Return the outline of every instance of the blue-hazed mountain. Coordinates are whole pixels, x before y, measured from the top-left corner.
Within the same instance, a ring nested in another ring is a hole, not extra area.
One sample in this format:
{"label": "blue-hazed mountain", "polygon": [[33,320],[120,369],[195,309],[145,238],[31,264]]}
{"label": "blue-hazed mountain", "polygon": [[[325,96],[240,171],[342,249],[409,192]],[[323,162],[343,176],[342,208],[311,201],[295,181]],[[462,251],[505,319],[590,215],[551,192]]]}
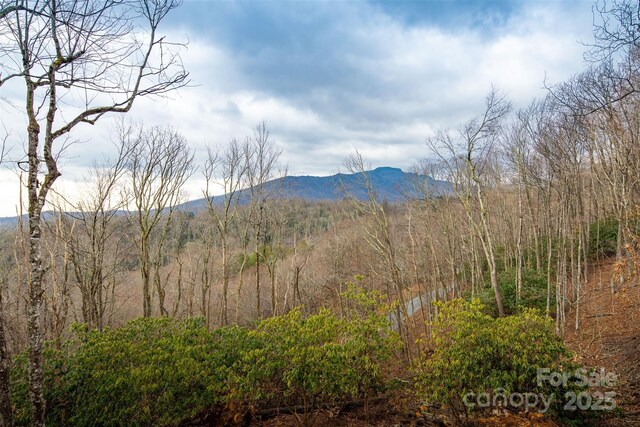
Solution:
{"label": "blue-hazed mountain", "polygon": [[[415,198],[424,197],[424,192],[417,189],[428,189],[429,193],[434,196],[445,194],[452,190],[449,182],[436,180],[426,176],[405,172],[398,168],[386,167],[380,167],[364,173],[346,174],[339,173],[335,175],[322,177],[312,176],[288,176],[267,182],[264,186],[264,191],[273,198],[286,199],[300,199],[308,201],[333,201],[340,200],[346,197],[354,197],[362,200],[368,197],[365,178],[370,182],[371,186],[379,200],[391,203],[401,202],[409,198]],[[187,211],[198,211],[205,206],[205,198],[183,203],[180,208]],[[240,204],[248,203],[251,193],[250,189],[243,189],[238,194]],[[214,202],[222,203],[222,196],[214,197]]]}
{"label": "blue-hazed mountain", "polygon": [[[289,199],[300,199],[313,202],[322,201],[336,201],[348,197],[354,197],[364,201],[368,196],[363,173],[347,174],[338,174],[324,177],[310,176],[288,176],[267,182],[264,186],[264,190],[270,198]],[[450,182],[435,180],[427,176],[404,172],[400,169],[389,167],[380,167],[373,170],[365,172],[366,176],[379,200],[391,203],[401,202],[409,198],[418,198],[425,197],[424,189],[428,189],[429,195],[436,196],[452,192]],[[178,208],[187,212],[198,212],[206,207],[205,198],[182,203]],[[250,200],[251,190],[245,189],[238,192],[239,204],[245,204]],[[0,218],[0,228],[4,227],[13,226],[17,223],[18,217]],[[223,198],[219,196],[214,197],[214,203],[222,203]],[[44,219],[51,219],[51,212],[43,212]],[[28,221],[25,214],[23,220]],[[417,191],[420,187],[424,191]]]}

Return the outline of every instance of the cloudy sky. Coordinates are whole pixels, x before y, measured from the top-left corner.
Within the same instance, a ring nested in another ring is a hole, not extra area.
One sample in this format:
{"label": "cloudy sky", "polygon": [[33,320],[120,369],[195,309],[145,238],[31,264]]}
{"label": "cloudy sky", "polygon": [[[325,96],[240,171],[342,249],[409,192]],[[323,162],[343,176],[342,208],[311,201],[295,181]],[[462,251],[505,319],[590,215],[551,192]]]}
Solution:
{"label": "cloudy sky", "polygon": [[[147,124],[170,124],[186,136],[201,161],[208,145],[224,144],[232,137],[248,136],[259,121],[266,121],[274,141],[284,150],[283,160],[291,175],[326,175],[338,172],[345,157],[357,148],[374,167],[383,165],[407,168],[429,154],[423,141],[438,128],[457,126],[481,111],[483,98],[493,85],[505,92],[518,108],[543,95],[543,79],[558,83],[584,68],[583,52],[591,37],[592,13],[591,1],[467,1],[461,0],[241,1],[188,0],[166,20],[164,30],[170,39],[190,42],[182,57],[193,84],[163,100],[139,100],[130,116]],[[112,123],[106,120],[95,128],[85,127],[73,135],[81,141],[67,149],[61,162],[63,177],[57,190],[74,194],[88,166],[111,151],[107,130]],[[0,172],[0,189],[4,203],[0,204],[0,216],[15,215],[18,189],[16,174],[13,169]],[[0,118],[14,141],[14,154],[21,154],[22,128],[13,129],[19,109],[6,104],[11,101],[0,92]],[[201,178],[197,173],[187,189],[188,198],[201,198]]]}

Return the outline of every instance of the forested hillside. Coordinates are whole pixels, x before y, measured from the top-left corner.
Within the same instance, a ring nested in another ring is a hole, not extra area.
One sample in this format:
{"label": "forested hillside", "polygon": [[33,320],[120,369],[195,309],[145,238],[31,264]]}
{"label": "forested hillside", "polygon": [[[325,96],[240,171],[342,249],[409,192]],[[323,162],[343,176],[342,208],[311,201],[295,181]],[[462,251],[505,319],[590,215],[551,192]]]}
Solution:
{"label": "forested hillside", "polygon": [[[34,9],[25,2],[0,2],[0,37],[16,36],[17,75],[26,79],[30,113],[26,213],[0,232],[0,425],[126,425],[149,426],[216,425],[640,425],[638,321],[640,254],[640,23],[638,2],[611,2],[596,8],[593,45],[586,46],[587,68],[567,81],[547,88],[547,96],[517,109],[497,87],[487,94],[483,108],[456,128],[432,132],[409,173],[396,168],[373,169],[357,150],[343,161],[344,174],[324,178],[287,176],[281,150],[263,121],[250,133],[210,147],[206,159],[198,158],[177,128],[122,123],[111,132],[117,155],[95,167],[78,201],[53,189],[60,172],[50,146],[80,124],[92,123],[107,113],[126,113],[136,97],[177,89],[188,75],[167,73],[168,64],[148,65],[163,44],[153,38],[159,23],[178,3],[142,1],[156,9],[134,9],[147,23],[151,39],[113,54],[107,68],[123,66],[118,78],[134,70],[139,79],[103,80],[104,30],[117,40],[140,22],[128,16],[127,4],[68,10],[56,3]],[[73,86],[125,96],[104,107],[90,107],[56,130],[56,94]],[[201,200],[183,200],[184,185],[196,172],[204,177]],[[43,116],[32,97],[42,88],[48,115]],[[84,35],[84,47],[67,45],[72,36]],[[45,41],[62,29],[66,43]],[[161,78],[146,89],[141,86],[150,75]],[[147,54],[135,68],[133,51]],[[35,36],[25,30],[34,24],[42,31]],[[2,73],[1,87],[13,74]],[[30,58],[49,52],[33,64]]]}

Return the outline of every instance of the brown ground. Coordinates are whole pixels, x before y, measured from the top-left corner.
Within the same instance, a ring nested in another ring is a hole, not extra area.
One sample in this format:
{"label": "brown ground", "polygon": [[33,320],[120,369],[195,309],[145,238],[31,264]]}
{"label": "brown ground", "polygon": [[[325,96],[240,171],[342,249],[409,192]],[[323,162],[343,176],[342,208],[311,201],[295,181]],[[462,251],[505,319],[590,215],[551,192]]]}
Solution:
{"label": "brown ground", "polygon": [[640,324],[640,282],[638,278],[621,282],[614,279],[615,263],[610,259],[592,268],[591,277],[585,287],[579,314],[579,330],[575,331],[575,309],[568,314],[565,341],[570,349],[575,352],[579,362],[586,366],[596,368],[602,367],[608,372],[616,373],[619,378],[618,385],[612,390],[616,392],[616,402],[620,409],[622,416],[608,418],[593,424],[601,426],[640,426]]}

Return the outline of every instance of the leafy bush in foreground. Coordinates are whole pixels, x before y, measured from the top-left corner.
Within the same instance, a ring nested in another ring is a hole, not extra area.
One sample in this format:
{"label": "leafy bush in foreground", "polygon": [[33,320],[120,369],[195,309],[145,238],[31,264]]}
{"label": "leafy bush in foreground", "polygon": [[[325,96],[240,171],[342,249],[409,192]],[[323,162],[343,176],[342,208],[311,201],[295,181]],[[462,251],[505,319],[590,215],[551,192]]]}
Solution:
{"label": "leafy bush in foreground", "polygon": [[[62,376],[67,369],[68,355],[66,351],[53,348],[47,343],[43,353],[44,361],[43,368],[45,381],[44,396],[47,403],[47,425],[64,425],[64,421],[68,396],[65,390],[65,385],[61,383]],[[14,411],[14,421],[17,426],[30,426],[30,412],[28,390],[28,354],[24,352],[14,356],[11,372],[11,388]]]}
{"label": "leafy bush in foreground", "polygon": [[452,408],[464,409],[463,398],[468,392],[476,395],[501,389],[507,395],[513,392],[522,393],[538,393],[564,395],[563,389],[551,387],[548,382],[537,385],[537,369],[549,368],[551,372],[572,372],[576,368],[567,362],[570,354],[554,331],[553,320],[531,309],[525,309],[521,314],[500,318],[494,318],[482,313],[483,307],[478,300],[468,301],[460,299],[440,305],[440,311],[433,325],[434,337],[434,353],[429,357],[423,356],[417,367],[417,384],[421,397],[430,402],[445,404]]}
{"label": "leafy bush in foreground", "polygon": [[[232,348],[221,338],[208,332],[202,319],[177,320],[168,318],[148,318],[131,321],[121,328],[87,332],[80,327],[76,328],[77,339],[61,351],[47,350],[45,367],[47,410],[47,422],[51,425],[128,425],[135,426],[158,425],[176,425],[223,403],[225,378],[231,361],[226,350]],[[28,424],[28,399],[26,393],[26,357],[20,354],[15,361],[13,389],[20,392],[14,396],[19,424]],[[223,338],[231,338],[234,334],[226,334]]]}
{"label": "leafy bush in foreground", "polygon": [[91,420],[102,425],[118,424],[117,420],[127,420],[128,425],[173,425],[221,402],[222,386],[225,372],[224,367],[219,361],[224,355],[218,344],[207,330],[202,319],[179,321],[167,318],[153,319],[138,319],[119,329],[108,330],[104,333],[90,332],[83,337],[83,344],[73,358],[73,369],[69,372],[68,379],[75,388],[75,398],[73,414],[70,420],[72,424],[81,425]]}
{"label": "leafy bush in foreground", "polygon": [[303,405],[311,410],[317,402],[328,403],[369,396],[379,392],[384,386],[384,379],[381,370],[381,363],[389,359],[400,344],[398,335],[391,331],[386,314],[382,310],[379,295],[359,291],[352,287],[345,296],[360,309],[358,315],[354,312],[351,317],[341,318],[327,310],[305,318],[299,310],[293,310],[287,314],[262,321],[255,330],[249,332],[249,336],[259,344],[252,350],[244,354],[236,372],[235,385],[239,395],[250,403],[270,402],[271,406],[284,406]]}
{"label": "leafy bush in foreground", "polygon": [[[224,412],[225,418],[236,419],[249,407],[258,408],[268,405],[290,406],[304,404],[311,409],[315,403],[334,403],[375,393],[385,385],[380,363],[391,356],[400,339],[389,329],[387,317],[378,304],[380,299],[374,295],[352,289],[355,306],[370,306],[360,315],[342,318],[328,311],[306,317],[298,310],[260,322],[255,330],[238,327],[226,327],[209,332],[201,319],[178,320],[169,318],[147,318],[135,320],[120,328],[98,332],[76,327],[77,338],[68,342],[62,350],[47,349],[45,356],[47,424],[74,426],[98,425],[103,426],[176,426],[213,411]],[[27,386],[27,356],[22,354],[13,359],[12,384],[18,425],[29,425],[29,412]]]}

